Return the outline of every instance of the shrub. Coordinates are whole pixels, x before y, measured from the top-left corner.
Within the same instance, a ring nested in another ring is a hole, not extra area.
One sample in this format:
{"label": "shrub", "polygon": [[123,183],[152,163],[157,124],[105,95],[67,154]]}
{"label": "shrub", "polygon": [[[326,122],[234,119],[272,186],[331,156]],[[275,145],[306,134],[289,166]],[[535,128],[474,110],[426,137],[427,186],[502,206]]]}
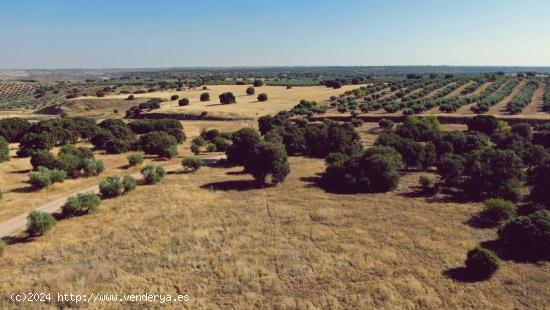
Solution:
{"label": "shrub", "polygon": [[210,94],[207,92],[205,92],[200,95],[200,100],[201,102],[210,101]]}
{"label": "shrub", "polygon": [[437,193],[437,188],[429,177],[425,176],[420,176],[419,179],[419,185],[423,193],[430,194],[435,194],[436,191]]}
{"label": "shrub", "polygon": [[268,100],[268,97],[266,93],[260,93],[257,98],[258,101],[263,102]]}
{"label": "shrub", "polygon": [[50,170],[50,177],[51,183],[63,183],[67,175],[65,171],[56,169],[52,169],[54,170]]}
{"label": "shrub", "polygon": [[153,131],[141,136],[139,142],[143,151],[147,154],[152,154],[157,155],[161,157],[171,158],[178,154],[176,148],[177,142],[176,138],[162,131]]}
{"label": "shrub", "polygon": [[488,278],[492,276],[500,267],[500,262],[497,256],[491,251],[480,247],[476,247],[468,252],[467,257],[465,264],[468,271],[473,275],[480,278]]}
{"label": "shrub", "polygon": [[381,119],[378,123],[379,127],[386,129],[390,129],[394,127],[394,122],[388,119]]}
{"label": "shrub", "polygon": [[35,236],[39,236],[43,235],[52,228],[56,224],[56,220],[51,214],[34,210],[28,214],[27,219],[27,228],[26,230],[29,236],[33,237]]}
{"label": "shrub", "polygon": [[209,143],[206,147],[206,151],[209,152],[216,152],[217,150],[217,148],[215,144]]}
{"label": "shrub", "polygon": [[102,197],[107,198],[111,198],[119,196],[122,194],[124,189],[120,179],[120,177],[115,175],[116,176],[110,176],[103,180],[99,183],[99,187]]}
{"label": "shrub", "polygon": [[130,142],[128,140],[118,139],[111,139],[104,144],[103,147],[108,154],[119,154],[123,153],[128,152],[131,148]]}
{"label": "shrub", "polygon": [[386,192],[392,190],[397,186],[399,179],[399,174],[397,170],[402,167],[402,163],[401,156],[392,147],[387,147],[375,146],[363,152],[349,156],[343,153],[332,153],[326,159],[327,167],[321,178],[321,183],[328,189],[339,192]]}
{"label": "shrub", "polygon": [[174,101],[179,99],[179,96],[177,95],[173,95],[170,97],[170,101]]}
{"label": "shrub", "polygon": [[232,92],[227,92],[219,95],[219,100],[221,104],[232,104],[236,103],[236,99]]}
{"label": "shrub", "polygon": [[249,95],[254,95],[255,93],[255,88],[253,87],[248,87],[246,90],[246,94]]}
{"label": "shrub", "polygon": [[135,98],[135,96],[133,95],[129,95],[127,98],[127,100],[134,100]]}
{"label": "shrub", "polygon": [[484,209],[481,214],[482,219],[489,222],[493,224],[497,224],[511,219],[516,216],[516,206],[512,202],[501,199],[488,199],[484,201]]}
{"label": "shrub", "polygon": [[440,175],[443,182],[448,186],[458,185],[460,182],[460,177],[464,174],[465,166],[465,162],[464,158],[458,155],[454,154],[446,154],[442,156],[437,164],[437,170]]}
{"label": "shrub", "polygon": [[37,171],[30,172],[29,175],[30,182],[33,187],[40,189],[48,186],[53,183],[58,182],[64,182],[66,175],[65,171],[55,169],[53,170],[43,167],[39,167]]}
{"label": "shrub", "polygon": [[154,184],[160,181],[166,174],[166,173],[163,167],[159,166],[146,165],[142,170],[141,168],[141,173],[143,176],[144,180],[146,184]]}
{"label": "shrub", "polygon": [[196,144],[192,144],[190,148],[193,153],[194,154],[196,155],[200,154],[201,150],[200,152],[200,146]]}
{"label": "shrub", "polygon": [[185,157],[184,159],[183,157],[181,164],[184,170],[187,171],[193,172],[198,170],[202,165],[203,164],[201,159],[197,157]]}
{"label": "shrub", "polygon": [[129,165],[130,166],[135,166],[142,163],[144,159],[142,153],[136,153],[127,157]]}
{"label": "shrub", "polygon": [[68,217],[72,216],[81,215],[86,213],[95,211],[100,204],[101,200],[98,195],[92,192],[86,193],[79,193],[75,196],[69,197],[64,205],[63,204],[62,211],[63,215]]}
{"label": "shrub", "polygon": [[127,193],[133,190],[138,186],[134,177],[128,174],[125,174],[122,179],[122,183],[124,191],[124,193]]}
{"label": "shrub", "polygon": [[189,105],[189,99],[187,98],[183,98],[179,100],[178,103],[179,106],[185,106]]}
{"label": "shrub", "polygon": [[0,136],[0,162],[7,161],[9,160],[9,145],[6,139],[2,136]]}
{"label": "shrub", "polygon": [[103,172],[105,168],[104,165],[103,161],[100,160],[96,161],[95,159],[91,158],[87,158],[85,159],[84,160],[84,168],[83,168],[85,177],[86,176],[96,176]]}
{"label": "shrub", "polygon": [[41,150],[33,153],[31,157],[30,162],[33,167],[34,170],[36,170],[41,166],[46,168],[53,169],[58,166],[58,165],[57,161],[55,157],[51,152],[45,150]]}
{"label": "shrub", "polygon": [[264,83],[263,82],[261,79],[255,79],[253,83],[254,88],[255,87],[259,87],[263,86]]}
{"label": "shrub", "polygon": [[361,119],[357,118],[353,118],[351,121],[351,125],[356,128],[359,127],[363,126],[364,122]]}
{"label": "shrub", "polygon": [[473,131],[478,131],[490,135],[494,133],[499,127],[498,120],[497,118],[491,115],[477,115],[467,121],[468,130]]}
{"label": "shrub", "polygon": [[501,240],[511,249],[522,255],[538,259],[550,259],[550,210],[541,209],[527,216],[520,216],[509,222],[498,231]]}

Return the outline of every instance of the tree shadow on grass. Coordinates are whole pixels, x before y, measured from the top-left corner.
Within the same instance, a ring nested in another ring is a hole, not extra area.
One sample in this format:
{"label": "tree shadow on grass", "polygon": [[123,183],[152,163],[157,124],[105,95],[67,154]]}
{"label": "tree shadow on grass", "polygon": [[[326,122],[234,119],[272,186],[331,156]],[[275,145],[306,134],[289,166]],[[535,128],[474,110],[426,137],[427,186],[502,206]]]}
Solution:
{"label": "tree shadow on grass", "polygon": [[38,191],[40,189],[38,189],[31,185],[27,186],[11,189],[10,192],[19,193],[26,193]]}
{"label": "tree shadow on grass", "polygon": [[31,172],[33,170],[31,169],[23,169],[21,170],[17,170],[11,171],[11,173],[18,174],[26,174]]}
{"label": "tree shadow on grass", "polygon": [[26,235],[24,236],[7,236],[2,238],[2,239],[5,243],[9,245],[23,243],[27,243],[33,241],[33,238],[30,237]]}
{"label": "tree shadow on grass", "polygon": [[478,282],[483,281],[488,279],[488,277],[481,277],[478,275],[473,274],[465,267],[458,267],[456,268],[451,268],[444,271],[443,270],[443,275],[448,278],[450,278],[456,281],[470,283]]}
{"label": "tree shadow on grass", "polygon": [[226,172],[226,175],[246,175],[247,173],[243,170],[239,171],[232,171]]}
{"label": "tree shadow on grass", "polygon": [[499,239],[494,240],[490,240],[486,241],[480,243],[480,246],[487,249],[492,251],[501,259],[507,261],[512,261],[516,263],[538,263],[544,261],[544,258],[538,256],[535,254],[542,254],[543,249],[538,253],[531,253],[528,251],[515,250],[510,248]]}
{"label": "tree shadow on grass", "polygon": [[205,184],[200,187],[203,189],[213,190],[232,191],[243,191],[257,189],[266,188],[270,185],[259,184],[254,180],[228,180],[230,181],[214,182]]}

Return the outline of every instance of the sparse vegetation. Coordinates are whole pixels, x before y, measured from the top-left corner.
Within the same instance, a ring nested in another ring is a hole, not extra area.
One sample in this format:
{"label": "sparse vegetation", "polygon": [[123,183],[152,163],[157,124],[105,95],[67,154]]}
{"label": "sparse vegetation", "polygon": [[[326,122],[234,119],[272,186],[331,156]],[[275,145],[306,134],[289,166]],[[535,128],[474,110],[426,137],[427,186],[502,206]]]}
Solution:
{"label": "sparse vegetation", "polygon": [[49,230],[55,226],[56,222],[55,218],[51,214],[34,210],[29,213],[27,217],[27,227],[26,231],[28,235],[32,237],[45,235]]}

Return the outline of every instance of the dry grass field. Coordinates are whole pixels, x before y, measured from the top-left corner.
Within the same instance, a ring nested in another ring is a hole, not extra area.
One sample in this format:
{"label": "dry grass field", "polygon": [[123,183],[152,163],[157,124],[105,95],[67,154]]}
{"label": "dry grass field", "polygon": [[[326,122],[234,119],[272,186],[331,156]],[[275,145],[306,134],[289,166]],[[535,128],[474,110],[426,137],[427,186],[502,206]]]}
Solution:
{"label": "dry grass field", "polygon": [[[17,149],[17,144],[10,144],[10,161],[0,163],[0,189],[3,193],[3,197],[0,203],[0,223],[12,217],[32,210],[50,201],[69,195],[75,191],[85,189],[97,184],[108,175],[132,173],[138,172],[142,166],[127,168],[127,157],[131,153],[116,155],[112,155],[102,152],[95,152],[96,159],[103,160],[106,168],[105,172],[95,177],[83,177],[76,179],[68,179],[61,183],[56,183],[42,190],[34,190],[28,182],[28,174],[31,170],[30,158],[19,158],[15,156]],[[143,165],[149,163],[166,165],[178,163],[182,157],[191,155],[190,148],[190,140],[194,137],[198,136],[202,128],[217,128],[223,131],[234,131],[247,126],[255,126],[255,123],[245,121],[235,122],[196,121],[184,123],[184,129],[189,138],[186,142],[178,146],[179,156],[169,160],[158,161],[156,156],[145,156],[145,161]],[[52,153],[57,154],[58,147]],[[82,144],[90,148],[91,145]]]}
{"label": "dry grass field", "polygon": [[[134,293],[188,294],[191,298],[187,304],[171,304],[168,308],[246,309],[251,308],[305,309],[387,309],[440,308],[543,309],[550,307],[550,264],[533,265],[504,261],[501,270],[488,281],[472,283],[457,281],[445,275],[452,270],[462,267],[466,252],[481,242],[496,239],[496,230],[473,228],[464,223],[481,208],[478,204],[454,203],[442,197],[430,198],[412,197],[419,173],[405,174],[396,191],[382,194],[343,195],[326,193],[315,185],[316,175],[324,170],[323,160],[291,156],[290,161],[292,171],[285,182],[276,187],[258,188],[249,175],[239,174],[241,168],[205,167],[194,173],[171,173],[157,185],[140,187],[128,195],[104,201],[97,213],[62,221],[47,235],[25,243],[16,243],[8,246],[0,263],[4,281],[0,284],[1,304],[3,308],[15,307],[6,296],[15,291],[38,291],[117,294]],[[184,122],[189,139],[196,136],[202,127],[231,131],[254,123],[212,122]],[[373,143],[377,129],[368,124],[358,129],[366,146]],[[157,308],[159,304],[104,304],[89,306],[104,309],[135,307]],[[98,156],[106,162],[107,173],[113,173],[125,160]],[[51,308],[83,305],[50,303]],[[28,201],[50,200],[42,194]],[[180,153],[188,152],[188,144],[183,144]],[[65,188],[55,188],[51,191],[62,192]],[[459,129],[456,124],[445,129]]]}
{"label": "dry grass field", "polygon": [[[321,86],[294,87],[289,90],[282,86],[264,86],[255,88],[256,93],[250,96],[246,95],[246,89],[251,85],[209,85],[207,90],[199,89],[179,91],[167,91],[153,92],[135,95],[136,100],[132,101],[126,100],[129,95],[108,95],[102,98],[91,99],[83,97],[72,99],[71,102],[100,102],[104,100],[109,100],[109,112],[114,108],[125,107],[129,104],[137,104],[139,99],[156,97],[169,100],[171,95],[177,95],[181,98],[186,98],[190,99],[190,105],[182,107],[178,106],[177,100],[162,103],[160,109],[153,110],[154,113],[163,113],[176,114],[180,113],[199,114],[205,110],[210,116],[233,118],[255,118],[267,114],[274,114],[282,110],[292,108],[302,99],[321,102],[325,102],[332,96],[337,96],[345,91],[359,87],[361,85],[346,85],[339,89],[328,88]],[[220,105],[218,97],[223,92],[232,92],[236,97],[236,104]],[[203,92],[209,92],[211,101],[202,102],[198,99]],[[259,93],[266,93],[269,99],[265,102],[256,101]],[[120,114],[125,111],[119,108]]]}
{"label": "dry grass field", "polygon": [[463,223],[479,209],[474,205],[432,202],[404,197],[418,176],[406,176],[396,193],[371,195],[332,195],[313,186],[308,180],[323,169],[323,161],[294,157],[291,161],[293,171],[287,182],[278,187],[265,189],[255,188],[250,177],[236,174],[240,169],[206,168],[194,174],[173,174],[164,179],[161,185],[140,187],[136,192],[124,197],[106,201],[98,213],[61,222],[46,236],[32,242],[10,246],[0,265],[5,280],[1,286],[2,295],[15,290],[115,293],[145,292],[182,293],[190,295],[189,308],[268,308],[272,305],[290,309],[321,308],[491,308],[500,309],[521,308],[542,309],[548,306],[549,289],[542,284],[550,282],[548,265],[536,266],[505,262],[502,271],[489,281],[480,283],[460,283],[448,278],[442,273],[449,269],[462,266],[465,252],[481,241],[495,239],[494,231],[470,228]]}

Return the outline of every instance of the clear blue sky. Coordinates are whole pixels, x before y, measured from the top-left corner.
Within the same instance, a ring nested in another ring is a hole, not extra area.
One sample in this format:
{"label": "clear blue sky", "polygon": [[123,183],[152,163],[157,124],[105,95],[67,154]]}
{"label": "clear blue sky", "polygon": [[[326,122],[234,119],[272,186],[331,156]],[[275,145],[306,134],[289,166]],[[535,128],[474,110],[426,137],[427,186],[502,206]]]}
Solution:
{"label": "clear blue sky", "polygon": [[0,2],[0,68],[79,68],[209,66],[330,65],[517,65],[550,66],[550,0],[286,0],[182,0],[178,1],[74,0],[14,0]]}

